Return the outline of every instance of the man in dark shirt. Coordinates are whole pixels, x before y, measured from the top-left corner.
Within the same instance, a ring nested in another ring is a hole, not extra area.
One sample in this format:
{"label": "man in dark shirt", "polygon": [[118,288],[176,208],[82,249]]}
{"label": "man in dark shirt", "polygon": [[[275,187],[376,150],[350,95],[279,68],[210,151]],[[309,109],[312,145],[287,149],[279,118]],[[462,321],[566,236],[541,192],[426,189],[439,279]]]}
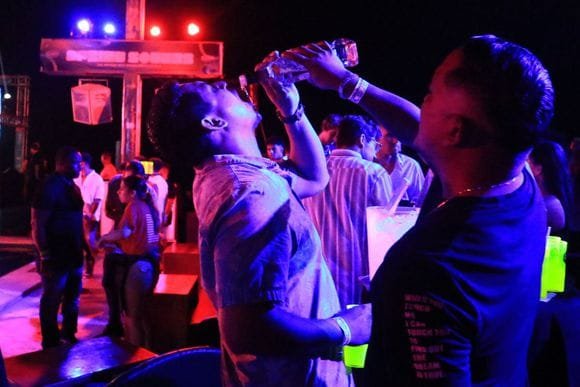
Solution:
{"label": "man in dark shirt", "polygon": [[[33,201],[31,214],[33,239],[39,254],[38,268],[42,281],[42,294],[40,302],[40,318],[43,349],[59,345],[61,338],[71,343],[78,341],[75,337],[79,308],[79,300],[82,280],[83,250],[88,252],[88,245],[84,237],[82,222],[83,201],[80,190],[73,181],[80,173],[81,154],[73,147],[62,147],[56,154],[56,171],[44,181]],[[57,316],[62,301],[62,331],[59,332]]]}
{"label": "man in dark shirt", "polygon": [[553,89],[548,73],[536,57],[524,48],[491,35],[472,37],[462,46],[450,53],[436,70],[421,109],[404,99],[370,84],[345,68],[326,42],[305,46],[285,54],[309,69],[311,83],[321,88],[338,90],[341,97],[358,104],[402,141],[414,146],[438,177],[441,184],[440,200],[432,203],[415,226],[390,249],[372,282],[373,325],[365,367],[370,385],[385,386],[526,386],[526,356],[539,297],[540,275],[547,230],[545,209],[539,189],[523,165],[532,147],[547,129],[553,114]]}

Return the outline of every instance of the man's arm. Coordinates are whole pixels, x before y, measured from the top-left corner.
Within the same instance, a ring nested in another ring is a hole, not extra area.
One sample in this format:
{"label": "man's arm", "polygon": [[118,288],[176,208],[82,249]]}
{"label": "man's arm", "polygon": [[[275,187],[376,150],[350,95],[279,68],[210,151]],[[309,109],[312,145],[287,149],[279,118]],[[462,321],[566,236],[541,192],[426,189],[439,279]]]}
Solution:
{"label": "man's arm", "polygon": [[[283,123],[289,139],[290,144],[289,159],[292,161],[297,178],[293,183],[293,189],[300,198],[311,196],[319,192],[325,188],[329,179],[323,148],[316,133],[304,111],[305,107],[301,104],[298,92],[294,85],[284,86],[271,79],[267,79],[260,82],[271,102],[275,105],[280,119]],[[256,66],[260,68],[272,60],[272,55]]]}
{"label": "man's arm", "polygon": [[[332,350],[341,347],[344,339],[343,331],[336,321],[331,318],[318,320],[303,318],[290,313],[278,306],[265,304],[231,306],[218,309],[218,319],[220,323],[220,331],[225,341],[234,352],[270,355],[297,355],[313,357],[328,357]],[[366,304],[344,311],[340,314],[348,324],[352,337],[350,343],[355,345],[367,343],[369,339],[371,319],[371,304]]]}
{"label": "man's arm", "polygon": [[52,211],[43,209],[31,208],[31,224],[32,238],[39,255],[40,262],[50,259],[50,253],[48,245],[47,235],[46,231],[46,227]]}
{"label": "man's arm", "polygon": [[101,201],[101,199],[99,199],[95,198],[89,207],[90,219],[88,220],[95,220],[95,214],[98,208]]}
{"label": "man's arm", "polygon": [[311,196],[316,194],[325,188],[328,182],[329,177],[323,148],[308,118],[304,115],[300,120],[294,123],[284,123],[289,138],[290,144],[289,160],[293,163],[293,171],[297,174],[297,178],[293,185],[293,189],[300,198]]}
{"label": "man's arm", "polygon": [[[418,131],[418,127],[420,111],[418,107],[409,101],[394,94],[370,84],[359,103],[362,108],[366,111],[379,123],[387,128],[404,143],[411,145]],[[283,54],[303,65],[309,70],[310,76],[309,82],[318,88],[337,91],[342,87],[342,94],[348,96],[354,91],[357,76],[346,69],[327,41],[303,46],[288,51]]]}
{"label": "man's arm", "polygon": [[95,193],[93,196],[93,200],[89,207],[90,216],[90,220],[96,220],[96,212],[100,210],[100,204],[103,199],[105,199],[105,184],[103,179],[95,171],[93,178],[95,180],[94,185]]}
{"label": "man's arm", "polygon": [[101,246],[107,242],[114,242],[118,241],[122,239],[126,239],[131,236],[132,232],[130,228],[126,226],[122,226],[115,230],[113,230],[106,234],[101,237],[98,243],[99,246]]}

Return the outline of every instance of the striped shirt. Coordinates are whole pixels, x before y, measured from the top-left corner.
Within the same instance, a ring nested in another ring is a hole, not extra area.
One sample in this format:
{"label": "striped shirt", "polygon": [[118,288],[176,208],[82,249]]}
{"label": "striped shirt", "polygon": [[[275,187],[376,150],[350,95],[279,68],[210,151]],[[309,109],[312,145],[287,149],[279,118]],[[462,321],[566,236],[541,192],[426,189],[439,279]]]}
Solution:
{"label": "striped shirt", "polygon": [[158,234],[155,229],[152,215],[148,205],[143,201],[136,199],[129,202],[126,207],[122,218],[120,222],[119,228],[127,227],[131,230],[131,234],[128,238],[120,240],[119,243],[123,252],[130,255],[143,255],[158,248],[159,238]]}
{"label": "striped shirt", "polygon": [[303,200],[304,205],[312,219],[321,238],[324,255],[338,290],[341,306],[361,302],[362,289],[360,277],[369,275],[367,236],[366,229],[366,210],[368,206],[386,205],[392,196],[392,182],[386,170],[378,164],[363,159],[360,153],[345,149],[334,149],[327,162],[330,180],[325,190],[314,196]]}

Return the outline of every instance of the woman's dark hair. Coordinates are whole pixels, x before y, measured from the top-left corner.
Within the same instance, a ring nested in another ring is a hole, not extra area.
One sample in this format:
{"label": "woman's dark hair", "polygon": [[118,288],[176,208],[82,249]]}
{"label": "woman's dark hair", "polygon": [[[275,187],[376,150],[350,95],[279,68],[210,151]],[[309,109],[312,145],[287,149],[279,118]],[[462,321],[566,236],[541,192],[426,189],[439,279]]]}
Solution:
{"label": "woman's dark hair", "polygon": [[542,174],[544,185],[544,189],[550,194],[555,196],[561,203],[567,216],[573,196],[572,191],[572,183],[569,171],[567,157],[565,150],[559,143],[547,140],[543,140],[536,145],[530,154],[530,158],[534,164],[539,164],[542,168]]}
{"label": "woman's dark hair", "polygon": [[159,229],[159,214],[155,206],[151,195],[145,178],[139,175],[129,175],[122,180],[126,187],[131,190],[136,192],[136,197],[140,200],[144,201],[148,206],[152,217],[154,222],[154,229],[157,233]]}
{"label": "woman's dark hair", "polygon": [[481,100],[487,115],[495,130],[494,138],[504,149],[518,153],[534,146],[545,135],[554,112],[554,92],[549,74],[537,57],[525,48],[492,35],[472,36],[460,49],[463,56],[463,62],[461,66],[448,74],[446,83],[466,87]]}

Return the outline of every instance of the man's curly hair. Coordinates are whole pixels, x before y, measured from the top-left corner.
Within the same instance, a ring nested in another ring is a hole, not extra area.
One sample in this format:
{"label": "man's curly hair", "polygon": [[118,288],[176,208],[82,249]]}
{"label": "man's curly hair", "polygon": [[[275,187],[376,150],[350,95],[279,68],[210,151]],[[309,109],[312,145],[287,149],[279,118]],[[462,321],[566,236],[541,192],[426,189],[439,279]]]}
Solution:
{"label": "man's curly hair", "polygon": [[147,133],[149,139],[161,157],[177,168],[191,171],[192,167],[198,165],[208,156],[206,134],[201,125],[201,120],[210,107],[196,91],[195,83],[180,84],[171,80],[157,90],[153,98],[151,107],[147,121]]}

